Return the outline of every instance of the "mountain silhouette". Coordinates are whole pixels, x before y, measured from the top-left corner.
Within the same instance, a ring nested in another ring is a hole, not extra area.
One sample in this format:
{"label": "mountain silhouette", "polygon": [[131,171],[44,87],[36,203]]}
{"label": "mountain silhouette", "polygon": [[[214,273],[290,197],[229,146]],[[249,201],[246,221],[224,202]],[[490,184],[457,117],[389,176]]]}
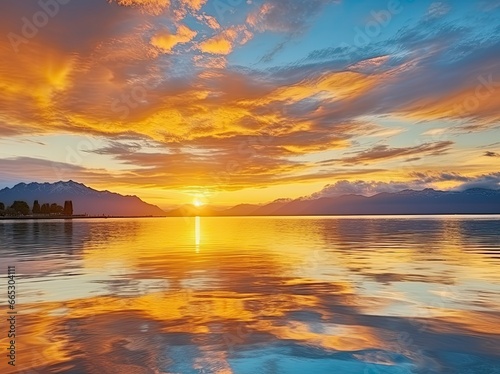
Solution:
{"label": "mountain silhouette", "polygon": [[[306,215],[364,215],[427,214],[500,214],[500,190],[493,190],[478,188],[474,188],[463,191],[441,191],[428,188],[420,191],[412,190],[405,190],[394,193],[382,193],[369,197],[360,195],[350,194],[332,197],[323,197],[314,199],[306,198],[301,198],[293,200],[280,199],[264,205],[246,204],[241,204],[225,210],[220,210],[215,213],[220,216],[285,216]],[[194,215],[189,210],[182,213],[178,210],[167,213],[171,216]],[[205,215],[203,211],[198,211],[196,215]]]}
{"label": "mountain silhouette", "polygon": [[0,201],[9,206],[16,200],[26,201],[31,208],[35,199],[41,204],[46,203],[57,203],[61,205],[69,199],[73,202],[73,211],[75,215],[86,214],[93,216],[103,215],[112,216],[165,216],[165,212],[158,207],[154,205],[146,203],[136,196],[122,195],[108,191],[99,191],[71,180],[66,182],[61,181],[54,183],[20,183],[11,188],[5,188],[0,191]]}

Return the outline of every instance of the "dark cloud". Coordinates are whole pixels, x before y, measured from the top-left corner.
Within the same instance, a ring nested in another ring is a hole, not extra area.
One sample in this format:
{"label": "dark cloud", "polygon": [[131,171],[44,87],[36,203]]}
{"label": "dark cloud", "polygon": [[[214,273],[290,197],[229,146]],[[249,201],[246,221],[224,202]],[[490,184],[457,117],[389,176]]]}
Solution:
{"label": "dark cloud", "polygon": [[364,150],[353,156],[345,157],[338,160],[346,164],[350,164],[369,163],[406,156],[424,155],[429,156],[434,156],[446,154],[454,143],[450,141],[440,141],[442,142],[430,143],[426,143],[416,146],[410,147],[392,148],[387,145],[378,145],[370,149]]}
{"label": "dark cloud", "polygon": [[497,190],[500,189],[500,172],[495,172],[497,173],[492,173],[479,176],[475,178],[471,178],[471,180],[462,184],[458,187],[456,189],[461,191],[472,188],[480,188]]}
{"label": "dark cloud", "polygon": [[[110,141],[109,144],[105,147],[93,150],[91,152],[102,155],[117,155],[126,154],[134,152],[141,150],[142,146],[139,142],[131,142],[127,143],[116,141]],[[89,152],[91,151],[87,151],[85,152]]]}
{"label": "dark cloud", "polygon": [[392,182],[369,181],[357,180],[355,181],[341,180],[331,184],[326,185],[322,190],[311,195],[310,198],[315,199],[323,197],[330,197],[351,194],[356,194],[366,196],[372,196],[384,192],[393,193],[408,189],[420,190],[429,187],[429,184],[417,182]]}
{"label": "dark cloud", "polygon": [[496,152],[490,151],[485,151],[483,155],[487,157],[500,157],[500,154]]}
{"label": "dark cloud", "polygon": [[432,172],[412,172],[408,175],[421,183],[428,184],[437,182],[448,181],[455,181],[466,182],[471,181],[474,177],[468,177],[458,173],[452,172],[438,172],[440,173]]}

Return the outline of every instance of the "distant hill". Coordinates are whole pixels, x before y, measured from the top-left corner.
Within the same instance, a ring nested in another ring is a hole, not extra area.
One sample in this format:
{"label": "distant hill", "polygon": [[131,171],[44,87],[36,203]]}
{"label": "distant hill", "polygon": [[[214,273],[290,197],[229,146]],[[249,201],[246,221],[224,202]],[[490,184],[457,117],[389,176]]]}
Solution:
{"label": "distant hill", "polygon": [[496,190],[476,189],[470,189],[462,192],[450,191],[439,191],[432,189],[425,189],[421,191],[406,190],[395,193],[382,193],[369,197],[358,195],[347,195],[335,197],[326,197],[310,200],[295,200],[286,205],[275,210],[272,215],[301,215],[356,214],[489,214],[500,213],[500,191]]}
{"label": "distant hill", "polygon": [[[314,199],[300,199],[290,200],[280,199],[265,205],[242,204],[228,209],[216,212],[204,211],[196,211],[197,215],[210,215],[214,213],[220,216],[263,216],[267,215],[276,216],[281,215],[285,216],[300,215],[350,215],[409,214],[500,214],[500,190],[492,190],[476,188],[460,192],[454,191],[440,191],[432,189],[425,189],[421,191],[405,190],[394,193],[382,193],[369,197],[351,194],[333,197],[325,197]],[[178,209],[167,214],[172,216],[195,215],[194,211]]]}
{"label": "distant hill", "polygon": [[176,217],[207,216],[215,216],[219,215],[220,211],[212,208],[208,206],[197,207],[189,204],[186,204],[167,212],[166,215],[170,217]]}
{"label": "distant hill", "polygon": [[70,180],[66,182],[61,181],[54,183],[20,183],[11,188],[5,188],[0,191],[0,202],[2,202],[7,206],[12,204],[14,200],[19,200],[26,201],[32,208],[34,200],[38,200],[40,204],[47,203],[57,203],[61,205],[67,200],[72,200],[73,204],[74,214],[102,215],[117,216],[165,216],[165,212],[158,207],[154,205],[146,203],[136,196],[122,195],[108,191],[99,191]]}

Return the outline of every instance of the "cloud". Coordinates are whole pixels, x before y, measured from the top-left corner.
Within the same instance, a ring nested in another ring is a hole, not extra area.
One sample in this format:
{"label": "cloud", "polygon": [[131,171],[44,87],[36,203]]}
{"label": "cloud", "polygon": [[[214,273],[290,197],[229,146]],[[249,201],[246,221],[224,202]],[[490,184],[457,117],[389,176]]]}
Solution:
{"label": "cloud", "polygon": [[448,129],[446,128],[435,128],[427,130],[420,135],[424,136],[440,136],[446,133]]}
{"label": "cloud", "polygon": [[219,23],[216,18],[207,14],[203,13],[204,14],[199,14],[195,15],[195,18],[199,21],[203,22],[205,24],[213,30],[219,30],[221,27]]}
{"label": "cloud", "polygon": [[424,183],[414,182],[393,182],[369,181],[357,180],[353,181],[341,180],[331,184],[327,184],[322,190],[311,195],[309,198],[314,199],[325,197],[331,197],[349,194],[354,194],[366,196],[372,196],[383,192],[392,193],[408,189],[420,190],[429,186]]}
{"label": "cloud", "polygon": [[500,7],[500,1],[498,0],[481,0],[480,2],[479,0],[478,7],[484,12],[490,12]]}
{"label": "cloud", "polygon": [[203,5],[208,1],[206,0],[182,0],[182,3],[186,4],[187,6],[193,10],[197,11],[201,9]]}
{"label": "cloud", "polygon": [[472,177],[466,177],[456,173],[447,172],[441,173],[414,173],[410,175],[416,179],[405,181],[393,181],[387,182],[379,181],[353,180],[355,181],[345,180],[340,180],[332,184],[325,185],[322,190],[314,193],[306,198],[315,199],[326,197],[331,197],[352,194],[367,196],[372,196],[381,193],[396,193],[405,190],[421,190],[427,188],[432,188],[436,189],[435,182],[446,180],[461,181],[467,181],[452,189],[462,191],[471,188],[500,189],[500,173],[494,173]]}
{"label": "cloud", "polygon": [[233,26],[200,43],[198,47],[202,52],[207,53],[219,55],[226,55],[230,54],[233,50],[235,44],[243,45],[249,41],[253,36],[251,32],[247,30],[245,26]]}
{"label": "cloud", "polygon": [[287,37],[263,56],[260,61],[266,63],[270,62],[278,52],[282,51],[289,42],[294,38],[303,34],[309,28],[312,21],[322,10],[327,4],[339,3],[339,1],[333,0],[311,0],[307,1],[295,0],[267,0],[259,7],[248,14],[246,22],[251,28],[257,32],[264,32],[268,31],[287,34]]}
{"label": "cloud", "polygon": [[432,18],[439,18],[444,16],[450,12],[452,8],[449,4],[442,2],[433,2],[429,7],[427,13],[427,17]]}
{"label": "cloud", "polygon": [[176,34],[172,34],[167,30],[159,32],[151,38],[151,44],[156,47],[160,48],[163,52],[167,53],[171,53],[173,48],[177,45],[189,42],[197,35],[197,32],[190,29],[184,25],[180,25],[177,30]]}
{"label": "cloud", "polygon": [[441,142],[430,143],[426,143],[411,147],[390,147],[387,145],[378,145],[370,149],[359,152],[354,156],[345,157],[338,160],[346,164],[372,163],[390,159],[413,156],[434,156],[446,154],[454,143],[450,141],[439,141]]}
{"label": "cloud", "polygon": [[[361,114],[387,114],[415,121],[427,121],[434,120],[462,122],[462,131],[481,131],[498,126],[500,115],[496,107],[495,100],[500,84],[500,71],[497,62],[500,57],[499,38],[492,36],[487,38],[481,33],[485,30],[479,28],[473,29],[468,25],[459,23],[453,24],[438,20],[431,21],[425,20],[412,27],[404,27],[390,39],[361,46],[347,44],[313,51],[302,62],[302,68],[317,69],[329,67],[335,70],[354,70],[358,67],[362,67],[364,73],[370,73],[372,79],[377,81],[376,85],[367,90],[349,105],[339,109],[336,116],[345,118]],[[377,56],[390,56],[375,63],[368,64]]]}
{"label": "cloud", "polygon": [[[27,182],[37,181],[38,182],[51,182],[61,180],[73,179],[81,181],[103,183],[108,177],[108,181],[113,180],[113,173],[104,169],[89,169],[82,166],[63,162],[58,162],[30,157],[14,157],[10,158],[4,158],[0,159],[0,168],[2,171],[2,182],[18,182],[22,181]],[[23,170],[23,174],[19,174],[19,170]]]}
{"label": "cloud", "polygon": [[485,151],[483,155],[487,157],[500,157],[500,154],[496,152],[490,151]]}
{"label": "cloud", "polygon": [[298,34],[302,33],[314,16],[318,15],[325,6],[329,4],[338,3],[338,1],[330,0],[311,0],[307,1],[297,0],[268,0],[247,16],[247,23],[258,31],[262,32],[267,31]]}
{"label": "cloud", "polygon": [[432,172],[426,171],[428,172],[412,172],[408,175],[423,184],[432,184],[437,182],[448,181],[461,181],[459,182],[471,181],[474,177],[470,177],[454,172]]}
{"label": "cloud", "polygon": [[170,0],[107,0],[110,2],[115,2],[120,5],[125,6],[139,7],[141,9],[145,11],[153,14],[158,15],[165,11],[170,5]]}
{"label": "cloud", "polygon": [[497,173],[493,173],[482,175],[462,184],[455,189],[461,191],[468,189],[475,188],[480,188],[497,190],[500,189],[500,172],[495,172]]}

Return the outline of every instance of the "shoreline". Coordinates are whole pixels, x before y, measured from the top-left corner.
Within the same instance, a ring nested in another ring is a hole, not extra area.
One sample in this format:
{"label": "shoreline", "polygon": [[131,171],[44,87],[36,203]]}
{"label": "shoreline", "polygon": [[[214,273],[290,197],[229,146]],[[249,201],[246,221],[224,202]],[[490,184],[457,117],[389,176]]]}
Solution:
{"label": "shoreline", "polygon": [[98,219],[119,218],[164,218],[164,216],[104,216],[50,216],[40,217],[26,216],[6,217],[4,216],[0,217],[0,221],[3,220],[58,220],[89,219],[93,219],[100,218]]}
{"label": "shoreline", "polygon": [[40,220],[58,220],[91,219],[125,219],[148,218],[192,218],[196,217],[207,218],[211,218],[250,217],[262,218],[265,217],[282,217],[280,218],[307,217],[315,218],[328,217],[396,217],[427,216],[425,217],[433,216],[437,217],[442,216],[499,216],[500,213],[432,213],[428,214],[416,213],[401,213],[399,214],[323,214],[317,215],[313,214],[291,215],[201,215],[195,216],[197,215],[147,216],[66,216],[55,216],[35,217],[31,216],[9,217],[0,217],[0,221],[17,220],[31,220],[35,221]]}

